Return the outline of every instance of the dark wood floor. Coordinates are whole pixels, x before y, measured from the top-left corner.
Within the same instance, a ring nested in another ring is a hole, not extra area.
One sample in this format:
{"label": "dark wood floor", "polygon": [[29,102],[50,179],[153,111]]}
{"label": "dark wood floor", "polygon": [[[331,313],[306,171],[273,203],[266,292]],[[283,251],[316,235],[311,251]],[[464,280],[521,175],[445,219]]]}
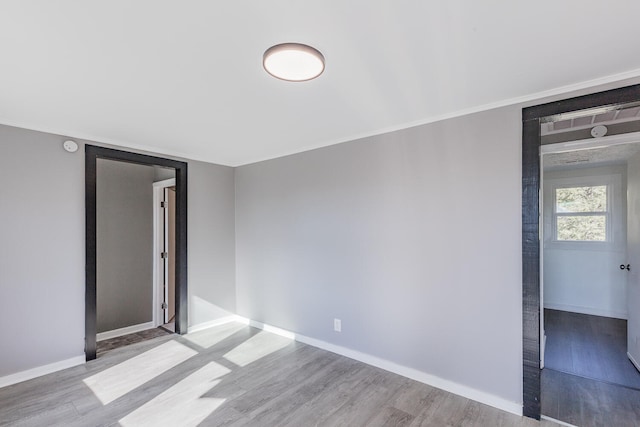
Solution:
{"label": "dark wood floor", "polygon": [[542,413],[557,420],[580,426],[606,426],[635,427],[640,426],[640,390],[632,388],[640,383],[640,375],[626,356],[626,321],[623,320],[545,309],[545,331],[547,338],[545,353],[545,368],[542,373]]}
{"label": "dark wood floor", "polygon": [[545,368],[542,373],[542,414],[567,423],[582,427],[640,427],[640,391],[560,372]]}
{"label": "dark wood floor", "polygon": [[22,383],[0,389],[0,425],[43,426],[182,426],[432,426],[516,426],[521,427],[558,426],[550,421],[539,422],[511,414],[344,357],[239,324],[228,324],[184,336],[168,335],[113,350],[89,363]]}
{"label": "dark wood floor", "polygon": [[567,373],[629,387],[640,389],[640,374],[629,360],[627,356],[627,324],[625,320],[554,310],[545,309],[545,333],[547,337],[545,353],[545,367]]}
{"label": "dark wood floor", "polygon": [[107,352],[115,349],[151,339],[173,333],[161,327],[158,327],[122,336],[100,341],[97,342],[97,356],[99,357]]}

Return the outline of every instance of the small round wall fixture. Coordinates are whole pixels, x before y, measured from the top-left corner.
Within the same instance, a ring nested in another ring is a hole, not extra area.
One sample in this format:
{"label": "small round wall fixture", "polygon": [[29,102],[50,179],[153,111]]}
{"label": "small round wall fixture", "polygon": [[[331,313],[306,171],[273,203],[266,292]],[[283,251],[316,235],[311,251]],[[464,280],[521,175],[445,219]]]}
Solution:
{"label": "small round wall fixture", "polygon": [[597,138],[605,136],[608,130],[606,126],[602,125],[594,126],[591,130],[591,135],[595,138]]}
{"label": "small round wall fixture", "polygon": [[323,55],[316,49],[308,45],[297,43],[284,43],[273,46],[265,51],[263,58],[263,68],[271,75],[282,80],[296,82],[307,81],[316,78],[324,71],[325,65],[325,60]]}
{"label": "small round wall fixture", "polygon": [[63,144],[63,148],[68,152],[73,153],[77,151],[78,149],[78,145],[75,141],[71,140],[65,140]]}

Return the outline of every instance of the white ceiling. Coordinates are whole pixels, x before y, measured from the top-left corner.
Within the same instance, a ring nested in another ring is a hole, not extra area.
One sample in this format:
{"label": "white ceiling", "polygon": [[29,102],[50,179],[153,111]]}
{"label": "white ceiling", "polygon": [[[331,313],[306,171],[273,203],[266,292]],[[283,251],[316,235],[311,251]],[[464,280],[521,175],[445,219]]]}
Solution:
{"label": "white ceiling", "polygon": [[[0,123],[229,165],[238,165],[275,157],[494,106],[629,77],[640,76],[640,2],[633,0],[609,2],[576,0],[505,1],[331,0],[313,2],[301,1],[122,0],[108,1],[82,0],[3,0],[0,4]],[[292,41],[309,44],[319,49],[326,58],[326,71],[320,78],[303,84],[276,80],[261,69],[262,54],[270,45]]]}

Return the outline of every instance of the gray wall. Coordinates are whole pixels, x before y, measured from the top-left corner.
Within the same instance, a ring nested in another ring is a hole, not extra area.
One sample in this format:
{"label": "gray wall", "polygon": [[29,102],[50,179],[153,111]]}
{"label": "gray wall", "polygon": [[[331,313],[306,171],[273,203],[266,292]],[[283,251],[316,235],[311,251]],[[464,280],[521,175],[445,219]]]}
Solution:
{"label": "gray wall", "polygon": [[235,185],[233,168],[212,165],[205,162],[189,161],[188,198],[188,252],[189,274],[188,280],[190,292],[189,303],[189,325],[197,325],[236,313],[235,274]]}
{"label": "gray wall", "polygon": [[[0,176],[3,182],[0,192],[0,278],[0,309],[7,325],[0,329],[0,377],[82,355],[84,347],[84,141],[78,140],[81,149],[72,155],[61,148],[65,137],[0,125]],[[188,207],[189,301],[198,301],[198,308],[190,307],[190,322],[194,322],[194,312],[199,322],[211,321],[221,314],[210,306],[219,306],[235,312],[235,275],[233,231],[234,227],[234,173],[233,168],[189,160]]]}
{"label": "gray wall", "polygon": [[63,150],[61,137],[4,126],[0,126],[0,240],[0,311],[5,324],[0,328],[0,377],[84,354],[84,163],[82,151],[71,155]]}
{"label": "gray wall", "polygon": [[152,321],[153,273],[153,185],[155,172],[153,167],[117,161],[98,159],[97,164],[96,208],[97,212],[97,333],[104,332]]}
{"label": "gray wall", "polygon": [[[190,324],[203,323],[236,309],[239,314],[389,360],[520,403],[522,379],[521,325],[521,104],[252,165],[236,169],[238,217],[234,220],[234,169],[189,160],[189,262]],[[71,155],[60,148],[64,137],[0,126],[0,173],[6,184],[1,190],[0,235],[12,244],[2,246],[0,261],[0,308],[5,316],[19,323],[19,327],[0,329],[0,376],[82,354],[84,329],[84,181],[82,152]],[[636,79],[527,103],[531,105],[640,82]],[[343,333],[337,334],[331,330],[334,316],[343,319]]]}
{"label": "gray wall", "polygon": [[[238,313],[243,316],[384,359],[513,401],[521,402],[521,303],[521,140],[520,109],[512,106],[236,168],[236,250]],[[333,332],[333,317],[342,319],[342,333]]]}

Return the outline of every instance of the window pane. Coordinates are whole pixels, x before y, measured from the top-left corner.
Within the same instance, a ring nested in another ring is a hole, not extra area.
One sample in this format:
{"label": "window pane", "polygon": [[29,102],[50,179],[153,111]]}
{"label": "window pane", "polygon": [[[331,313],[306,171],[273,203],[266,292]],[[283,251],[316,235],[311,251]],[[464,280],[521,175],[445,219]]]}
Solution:
{"label": "window pane", "polygon": [[595,186],[564,188],[556,188],[556,212],[562,213],[579,212],[605,212],[607,207],[607,185],[603,186]]}
{"label": "window pane", "polygon": [[602,215],[595,216],[557,216],[557,240],[568,241],[606,241],[606,217]]}

